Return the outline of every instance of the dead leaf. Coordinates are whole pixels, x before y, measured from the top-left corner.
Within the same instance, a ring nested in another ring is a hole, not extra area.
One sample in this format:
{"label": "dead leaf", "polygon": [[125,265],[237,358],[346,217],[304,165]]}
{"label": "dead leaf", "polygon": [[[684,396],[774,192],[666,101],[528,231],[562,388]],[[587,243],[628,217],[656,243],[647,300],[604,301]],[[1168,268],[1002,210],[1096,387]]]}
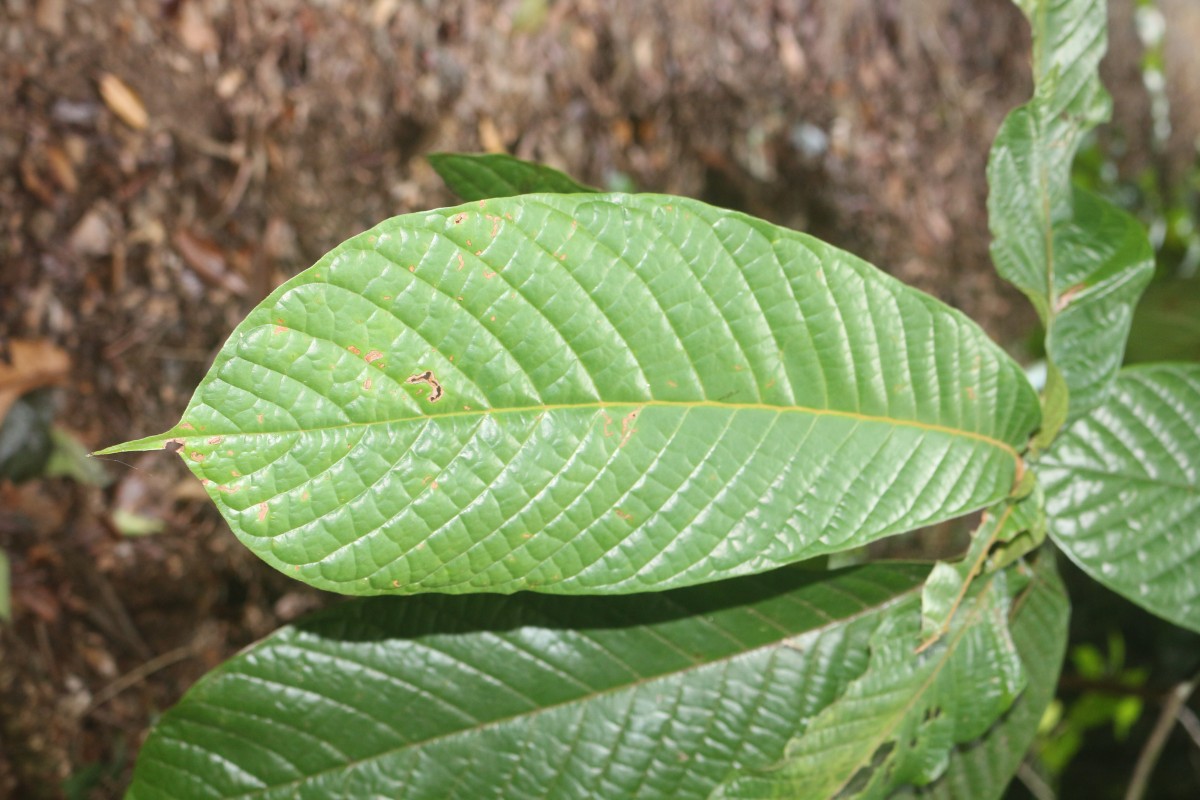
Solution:
{"label": "dead leaf", "polygon": [[7,357],[4,349],[0,349],[0,422],[4,418],[12,404],[23,394],[31,390],[61,382],[66,376],[70,368],[70,361],[65,351],[45,340],[11,340],[7,346]]}
{"label": "dead leaf", "polygon": [[102,73],[97,81],[100,94],[105,103],[114,114],[129,126],[137,130],[143,130],[148,124],[148,114],[142,101],[136,92],[114,75],[110,73]]}
{"label": "dead leaf", "polygon": [[214,241],[180,228],[171,239],[180,255],[196,275],[211,286],[222,288],[238,296],[244,296],[249,288],[245,280],[238,274],[229,268],[223,251]]}
{"label": "dead leaf", "polygon": [[180,11],[178,27],[180,38],[186,48],[197,54],[214,54],[218,51],[220,42],[217,33],[207,19],[205,11],[194,3],[188,3],[183,5]]}

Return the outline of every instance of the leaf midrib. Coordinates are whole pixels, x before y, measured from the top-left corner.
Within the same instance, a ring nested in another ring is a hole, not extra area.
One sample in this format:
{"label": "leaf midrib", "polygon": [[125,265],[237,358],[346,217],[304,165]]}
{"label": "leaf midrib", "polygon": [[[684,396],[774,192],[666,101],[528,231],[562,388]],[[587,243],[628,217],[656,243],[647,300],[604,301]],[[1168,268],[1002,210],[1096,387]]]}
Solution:
{"label": "leaf midrib", "polygon": [[602,697],[639,688],[657,681],[684,676],[694,671],[730,662],[765,650],[790,647],[795,640],[849,625],[871,614],[886,612],[891,607],[909,601],[913,593],[921,590],[923,584],[918,584],[878,602],[868,604],[854,613],[808,629],[783,636],[779,639],[762,645],[736,650],[725,656],[620,684],[556,703],[537,707],[528,711],[486,721],[468,729],[460,729],[424,739],[419,742],[408,742],[381,752],[316,772],[294,780],[269,786],[230,796],[230,800],[257,797],[267,793],[302,785],[334,772],[348,771],[360,765],[376,761],[407,749],[423,749],[444,740],[470,733],[476,733],[514,721],[538,716],[544,713],[584,702],[593,702]]}
{"label": "leaf midrib", "polygon": [[877,422],[975,440],[1004,451],[1015,461],[1019,459],[1019,454],[1014,446],[996,437],[947,425],[836,409],[824,409],[802,406],[783,406],[760,403],[729,403],[710,401],[683,401],[649,400],[614,401],[601,400],[585,403],[542,404],[518,407],[486,408],[410,417],[401,417],[365,422],[352,421],[340,424],[280,430],[244,431],[225,431],[208,428],[190,431],[177,427],[164,433],[98,451],[96,455],[142,450],[158,449],[160,444],[181,439],[186,441],[205,440],[214,437],[249,437],[290,435],[394,425],[405,423],[425,423],[445,419],[485,417],[489,415],[584,410],[596,411],[619,408],[717,409],[729,411],[757,411],[806,414],[818,417],[833,417],[862,422]]}

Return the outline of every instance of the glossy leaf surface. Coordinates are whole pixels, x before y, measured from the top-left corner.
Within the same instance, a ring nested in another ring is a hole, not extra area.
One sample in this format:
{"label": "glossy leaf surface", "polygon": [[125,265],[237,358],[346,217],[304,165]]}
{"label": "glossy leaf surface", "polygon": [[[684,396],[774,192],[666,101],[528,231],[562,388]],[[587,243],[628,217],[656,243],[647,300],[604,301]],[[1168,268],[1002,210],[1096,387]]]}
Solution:
{"label": "glossy leaf surface", "polygon": [[[1153,274],[1153,255],[1144,230],[1135,219],[1104,200],[1072,186],[1070,168],[1083,136],[1110,115],[1111,103],[1099,80],[1098,66],[1108,44],[1105,0],[1027,0],[1019,3],[1033,27],[1034,98],[1008,115],[993,145],[988,165],[989,221],[994,238],[991,250],[998,272],[1028,295],[1047,329],[1046,346],[1051,365],[1047,395],[1067,402],[1061,409],[1066,419],[1076,418],[1103,399],[1121,363],[1135,303]],[[1048,408],[1047,444],[1059,426]]]}
{"label": "glossy leaf surface", "polygon": [[949,800],[995,800],[1002,797],[1033,741],[1044,712],[1054,696],[1067,643],[1070,603],[1049,554],[1042,550],[1037,560],[1033,582],[1019,591],[1015,601],[1010,628],[1012,638],[1024,665],[1027,678],[1026,689],[1002,718],[979,739],[958,747],[953,751],[945,774],[936,781],[923,787],[906,789],[896,797],[928,797]]}
{"label": "glossy leaf surface", "polygon": [[1123,370],[1108,400],[1068,428],[1038,465],[1038,473],[1045,486],[1050,535],[1072,560],[1098,581],[1163,618],[1200,632],[1200,364],[1159,364]]}
{"label": "glossy leaf surface", "polygon": [[474,154],[441,153],[428,155],[429,162],[451,190],[465,202],[533,193],[590,193],[598,191],[579,183],[564,173],[544,165],[525,161],[501,154]]}
{"label": "glossy leaf surface", "polygon": [[174,430],[108,450],[178,448],[242,541],[272,565],[319,587],[354,594],[435,591],[629,592],[690,584],[762,570],[851,547],[987,505],[1008,494],[1025,438],[1038,424],[1037,399],[1019,367],[965,317],[835,248],[798,233],[682,198],[642,195],[541,195],[497,200],[392,219],[347,242],[268,297],[233,333]]}
{"label": "glossy leaf surface", "polygon": [[975,584],[979,590],[968,597],[943,638],[919,655],[913,652],[922,635],[919,605],[890,614],[871,637],[869,666],[839,697],[805,725],[803,733],[789,743],[779,765],[766,772],[740,776],[724,784],[714,798],[886,798],[899,787],[926,785],[945,773],[954,746],[982,736],[1011,704],[1024,687],[1025,678],[1020,658],[1009,636],[1008,619],[1011,602],[1005,572]]}
{"label": "glossy leaf surface", "polygon": [[706,797],[715,785],[741,767],[765,767],[777,759],[803,719],[829,704],[866,669],[869,640],[900,612],[915,620],[923,568],[905,565],[874,565],[833,573],[788,570],[673,592],[619,598],[553,598],[542,595],[380,598],[338,605],[306,622],[284,628],[209,674],[160,720],[141,751],[130,795],[138,800],[252,796],[260,798],[388,797],[407,798]]}

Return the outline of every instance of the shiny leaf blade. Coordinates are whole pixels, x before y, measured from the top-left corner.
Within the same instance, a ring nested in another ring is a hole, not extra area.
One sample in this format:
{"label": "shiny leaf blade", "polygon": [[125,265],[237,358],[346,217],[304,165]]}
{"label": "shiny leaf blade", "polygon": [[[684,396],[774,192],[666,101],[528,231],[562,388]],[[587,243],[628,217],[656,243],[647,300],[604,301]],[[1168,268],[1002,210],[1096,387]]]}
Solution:
{"label": "shiny leaf blade", "polygon": [[1066,554],[1097,581],[1154,613],[1181,626],[1200,631],[1200,364],[1159,364],[1123,370],[1108,400],[1068,428],[1038,465],[1038,473],[1045,486],[1050,535]]}
{"label": "shiny leaf blade", "polygon": [[1036,397],[1018,366],[965,317],[843,252],[798,233],[680,197],[540,194],[395,218],[347,242],[267,298],[233,333],[174,430],[109,450],[177,448],[243,542],[273,566],[319,587],[352,594],[429,591],[630,592],[684,585],[754,572],[851,547],[991,504],[1009,493],[1024,441],[1039,419]]}
{"label": "shiny leaf blade", "polygon": [[[1083,136],[1110,116],[1111,103],[1099,79],[1098,66],[1107,46],[1107,20],[1104,0],[1030,0],[1018,3],[1033,25],[1035,97],[1007,117],[993,145],[988,166],[990,226],[993,234],[992,255],[998,272],[1028,295],[1047,329],[1046,348],[1053,367],[1051,381],[1061,380],[1068,396],[1065,419],[1074,419],[1102,400],[1119,368],[1135,305],[1153,273],[1153,256],[1146,234],[1137,220],[1103,200],[1072,186],[1070,169]],[[1052,423],[1040,443],[1047,445],[1059,428]]]}
{"label": "shiny leaf blade", "polygon": [[918,605],[891,614],[872,636],[870,660],[864,674],[849,685],[845,693],[805,725],[804,733],[790,742],[778,767],[758,774],[741,775],[723,785],[713,797],[750,799],[815,797],[884,798],[903,786],[928,784],[946,772],[953,746],[979,737],[1006,711],[1025,685],[1023,666],[1007,630],[1011,601],[1005,573],[997,573],[970,598],[942,640],[921,654],[913,653],[920,636],[921,618]]}
{"label": "shiny leaf blade", "polygon": [[535,193],[593,193],[597,190],[579,183],[564,173],[544,165],[525,161],[501,154],[475,154],[440,153],[427,156],[429,162],[451,190],[465,202]]}
{"label": "shiny leaf blade", "polygon": [[1054,696],[1067,642],[1070,604],[1051,558],[1043,551],[1038,556],[1033,583],[1021,590],[1015,602],[1010,634],[1026,669],[1027,687],[1002,718],[979,739],[954,750],[945,774],[931,785],[906,790],[896,797],[927,797],[948,799],[995,800],[1002,797],[1034,739],[1044,711]]}
{"label": "shiny leaf blade", "polygon": [[137,798],[308,797],[472,798],[633,797],[701,798],[736,768],[765,766],[778,758],[800,720],[832,702],[865,669],[869,638],[902,606],[914,614],[924,568],[904,565],[874,565],[835,573],[808,573],[795,569],[670,593],[620,598],[553,598],[545,596],[379,598],[340,605],[305,622],[282,629],[206,676],[155,727],[139,756],[130,795]]}

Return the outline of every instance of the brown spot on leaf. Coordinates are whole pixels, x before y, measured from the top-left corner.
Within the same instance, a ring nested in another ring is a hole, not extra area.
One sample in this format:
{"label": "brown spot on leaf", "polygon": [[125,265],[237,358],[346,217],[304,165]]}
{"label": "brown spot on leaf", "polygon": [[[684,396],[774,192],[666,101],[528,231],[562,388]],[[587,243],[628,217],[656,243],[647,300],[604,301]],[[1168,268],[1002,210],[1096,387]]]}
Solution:
{"label": "brown spot on leaf", "polygon": [[372,379],[369,378],[364,381],[362,385],[364,390],[371,390],[373,383]]}
{"label": "brown spot on leaf", "polygon": [[497,273],[493,271],[488,271],[486,270],[482,273],[485,279],[489,280],[497,275]]}
{"label": "brown spot on leaf", "polygon": [[180,451],[185,446],[185,440],[182,438],[175,438],[165,441],[163,449],[169,452],[175,453]]}
{"label": "brown spot on leaf", "polygon": [[282,325],[275,325],[273,328],[273,335],[277,335],[286,331],[288,329]]}
{"label": "brown spot on leaf", "polygon": [[185,422],[180,425],[180,428],[186,430],[195,430],[195,428],[190,422]]}
{"label": "brown spot on leaf", "polygon": [[202,462],[205,458],[205,454],[201,452],[197,451],[192,451],[189,455],[192,460],[198,462]]}
{"label": "brown spot on leaf", "polygon": [[257,518],[260,523],[265,520],[267,516],[268,512],[268,504],[265,502],[261,502],[258,506]]}
{"label": "brown spot on leaf", "polygon": [[436,402],[443,396],[443,388],[431,371],[428,371],[412,376],[406,379],[406,383],[413,384],[422,383],[430,385],[432,390],[429,400],[431,403]]}
{"label": "brown spot on leaf", "polygon": [[458,263],[457,271],[461,271],[465,265],[465,259],[461,252],[457,252],[456,256]]}
{"label": "brown spot on leaf", "polygon": [[1057,299],[1055,305],[1055,312],[1060,312],[1067,307],[1076,295],[1089,287],[1085,282],[1081,282],[1066,289]]}
{"label": "brown spot on leaf", "polygon": [[360,355],[361,351],[355,346],[351,345],[346,348],[348,352],[352,353],[354,355]]}
{"label": "brown spot on leaf", "polygon": [[462,224],[467,218],[467,213],[458,213],[452,220],[453,224],[458,225]]}
{"label": "brown spot on leaf", "polygon": [[213,445],[220,444],[222,440],[222,436],[215,436],[208,439],[207,442],[208,444]]}
{"label": "brown spot on leaf", "polygon": [[264,415],[262,414],[256,414],[256,419],[259,424],[262,424],[264,421]]}
{"label": "brown spot on leaf", "polygon": [[617,516],[623,520],[627,521],[632,521],[633,515],[630,513],[619,508],[615,508],[614,512]]}
{"label": "brown spot on leaf", "polygon": [[394,579],[391,583],[394,589],[395,588],[399,588],[400,584],[399,585],[399,581]]}
{"label": "brown spot on leaf", "polygon": [[367,363],[371,363],[383,357],[383,352],[376,350],[370,350],[364,358]]}
{"label": "brown spot on leaf", "polygon": [[640,413],[640,410],[635,410],[626,415],[622,420],[621,425],[621,439],[619,443],[619,447],[624,447],[631,437],[636,431],[634,424]]}

